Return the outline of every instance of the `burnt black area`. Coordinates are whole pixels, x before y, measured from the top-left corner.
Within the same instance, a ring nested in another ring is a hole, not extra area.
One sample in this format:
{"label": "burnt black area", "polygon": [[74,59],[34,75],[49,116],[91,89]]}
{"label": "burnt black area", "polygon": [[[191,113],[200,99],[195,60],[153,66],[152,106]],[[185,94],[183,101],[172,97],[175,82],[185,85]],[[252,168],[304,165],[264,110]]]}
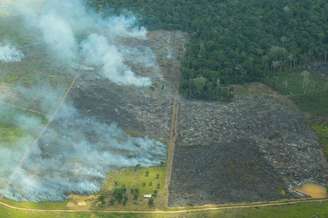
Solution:
{"label": "burnt black area", "polygon": [[225,143],[213,144],[206,146],[194,146],[190,147],[178,146],[175,153],[174,165],[174,169],[172,173],[172,181],[170,191],[170,204],[194,204],[217,203],[271,200],[282,198],[280,191],[285,189],[284,184],[275,171],[266,161],[253,140],[247,139],[239,139]]}
{"label": "burnt black area", "polygon": [[218,103],[207,103],[196,101],[181,101],[178,120],[178,135],[175,150],[172,175],[170,187],[170,205],[177,206],[191,204],[222,203],[232,203],[262,201],[300,197],[293,192],[291,188],[308,181],[314,181],[319,184],[326,184],[328,173],[327,163],[322,154],[321,148],[314,133],[306,124],[304,115],[283,99],[264,95],[262,96],[244,96],[236,97],[234,101],[228,104]]}
{"label": "burnt black area", "polygon": [[128,134],[131,136],[140,137],[149,137],[165,143],[168,141],[169,135],[171,107],[171,95],[161,94],[160,91],[163,92],[161,88],[161,83],[154,85],[154,87],[144,87],[144,88],[129,86],[124,86],[118,85],[106,80],[94,80],[86,78],[81,78],[70,94],[71,99],[74,106],[79,112],[83,116],[89,117],[95,119],[100,122],[111,124],[115,123]]}
{"label": "burnt black area", "polygon": [[124,87],[121,87],[107,81],[94,80],[92,81],[86,81],[74,88],[72,92],[72,96],[75,107],[79,110],[82,115],[94,117],[99,121],[109,124],[114,123],[118,123],[121,127],[129,129],[134,129],[140,131],[144,131],[144,124],[140,122],[136,119],[136,114],[129,112],[128,105],[143,104],[135,102],[137,98],[139,102],[145,99],[139,96],[138,96],[136,92],[134,97],[128,94],[132,92]]}

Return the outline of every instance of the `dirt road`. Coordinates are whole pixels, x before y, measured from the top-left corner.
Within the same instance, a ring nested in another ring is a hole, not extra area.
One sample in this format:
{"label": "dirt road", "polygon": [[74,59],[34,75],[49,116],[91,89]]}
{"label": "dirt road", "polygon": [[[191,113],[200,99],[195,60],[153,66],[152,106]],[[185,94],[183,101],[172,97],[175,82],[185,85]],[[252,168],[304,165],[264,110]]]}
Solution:
{"label": "dirt road", "polygon": [[164,210],[142,210],[138,211],[134,210],[133,211],[127,210],[101,210],[83,209],[79,210],[61,209],[45,209],[25,208],[11,205],[0,200],[0,206],[11,209],[16,210],[28,212],[38,212],[42,213],[46,212],[55,213],[103,213],[111,214],[109,213],[116,214],[178,214],[198,212],[214,211],[234,209],[241,209],[254,208],[267,207],[280,206],[293,205],[301,203],[311,203],[316,202],[320,203],[327,202],[328,199],[304,199],[300,200],[278,201],[263,203],[237,204],[236,205],[230,204],[232,205],[208,205],[197,207],[185,207],[171,208]]}
{"label": "dirt road", "polygon": [[168,199],[170,184],[171,179],[172,171],[174,156],[175,146],[177,138],[178,131],[177,128],[178,121],[179,105],[177,98],[178,97],[174,97],[173,101],[172,106],[171,123],[170,136],[168,147],[168,154],[166,166],[166,188],[165,186],[166,192],[166,207],[168,207]]}

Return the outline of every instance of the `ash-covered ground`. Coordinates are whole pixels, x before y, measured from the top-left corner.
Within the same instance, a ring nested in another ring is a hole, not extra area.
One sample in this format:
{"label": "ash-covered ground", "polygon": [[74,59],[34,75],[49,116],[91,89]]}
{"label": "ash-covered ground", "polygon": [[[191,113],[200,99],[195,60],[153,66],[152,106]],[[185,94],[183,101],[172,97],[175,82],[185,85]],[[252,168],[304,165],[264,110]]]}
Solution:
{"label": "ash-covered ground", "polygon": [[156,31],[148,33],[148,39],[143,41],[135,42],[127,42],[131,44],[136,44],[140,48],[141,45],[151,48],[158,64],[152,69],[142,69],[143,65],[133,64],[132,67],[141,72],[146,76],[151,77],[156,71],[152,86],[146,89],[137,89],[134,87],[121,86],[113,84],[109,86],[107,81],[97,79],[87,76],[80,80],[77,85],[72,91],[72,96],[74,101],[74,105],[78,108],[82,114],[107,122],[116,121],[127,132],[133,135],[146,135],[158,139],[163,143],[167,143],[169,139],[172,106],[173,98],[176,94],[177,83],[179,79],[181,57],[184,52],[184,45],[186,38],[186,34],[179,32]]}
{"label": "ash-covered ground", "polygon": [[296,186],[305,182],[314,182],[323,185],[327,185],[328,167],[320,146],[315,135],[305,122],[304,115],[295,108],[289,101],[273,92],[266,92],[270,89],[262,85],[255,84],[258,90],[254,93],[246,93],[238,94],[232,102],[227,104],[221,103],[210,103],[181,100],[178,125],[179,132],[174,159],[173,170],[170,192],[170,205],[242,202],[273,200],[284,198],[297,197],[291,190]]}

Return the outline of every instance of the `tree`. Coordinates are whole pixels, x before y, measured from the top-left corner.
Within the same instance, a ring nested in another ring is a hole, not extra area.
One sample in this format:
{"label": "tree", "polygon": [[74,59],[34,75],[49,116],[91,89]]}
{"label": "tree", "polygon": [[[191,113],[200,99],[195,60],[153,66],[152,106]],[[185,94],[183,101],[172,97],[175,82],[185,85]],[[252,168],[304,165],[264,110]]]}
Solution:
{"label": "tree", "polygon": [[192,80],[192,85],[194,88],[197,95],[202,95],[200,94],[204,91],[207,81],[207,79],[205,77],[201,76],[198,77]]}
{"label": "tree", "polygon": [[118,202],[119,204],[126,203],[125,201],[127,201],[127,195],[126,191],[127,191],[125,187],[123,185],[122,187],[118,187],[114,188],[113,192],[112,193],[112,197],[113,203]]}
{"label": "tree", "polygon": [[152,196],[150,199],[149,197],[148,203],[149,208],[150,207],[154,207],[154,200]]}

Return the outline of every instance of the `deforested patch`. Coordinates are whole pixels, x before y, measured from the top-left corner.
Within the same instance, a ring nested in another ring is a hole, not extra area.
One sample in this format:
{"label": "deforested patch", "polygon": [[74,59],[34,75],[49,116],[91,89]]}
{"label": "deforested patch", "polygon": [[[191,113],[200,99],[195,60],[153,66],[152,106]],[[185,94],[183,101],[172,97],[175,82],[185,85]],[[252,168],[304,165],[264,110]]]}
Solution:
{"label": "deforested patch", "polygon": [[[0,120],[1,134],[8,136],[0,141],[0,195],[15,200],[38,201],[57,201],[66,199],[70,193],[89,194],[99,191],[104,180],[109,171],[119,168],[138,166],[150,167],[162,164],[166,159],[165,134],[151,134],[145,130],[138,128],[140,134],[136,135],[130,134],[133,125],[111,116],[100,116],[103,114],[88,114],[76,99],[77,91],[83,88],[83,92],[91,93],[100,98],[92,108],[106,115],[110,111],[118,111],[117,107],[122,108],[121,112],[140,123],[141,115],[130,112],[127,93],[138,93],[132,97],[135,102],[143,102],[146,96],[142,93],[150,93],[154,80],[160,80],[158,63],[152,49],[147,44],[147,31],[143,26],[138,26],[136,18],[131,15],[110,16],[105,18],[86,6],[82,0],[40,0],[8,1],[8,14],[6,18],[0,18],[1,27],[7,31],[0,38],[0,42],[9,42],[0,45],[0,61],[1,69],[0,100]],[[97,94],[92,88],[84,84],[95,83],[103,85]],[[160,102],[167,106],[163,114],[167,116],[169,105],[169,97]],[[106,94],[107,89],[113,94],[108,101]],[[81,100],[83,105],[89,102],[87,98]],[[148,129],[158,129],[149,125]],[[114,104],[106,104],[112,100]],[[110,91],[116,89],[120,92]]]}
{"label": "deforested patch", "polygon": [[181,109],[179,113],[178,138],[177,140],[170,194],[170,205],[176,205],[218,203],[274,200],[299,196],[294,193],[294,188],[305,182],[310,181],[319,184],[326,184],[328,173],[328,166],[316,137],[305,121],[304,115],[283,101],[277,99],[277,95],[251,95],[236,96],[233,102],[227,104],[221,103],[211,103],[181,100]]}

